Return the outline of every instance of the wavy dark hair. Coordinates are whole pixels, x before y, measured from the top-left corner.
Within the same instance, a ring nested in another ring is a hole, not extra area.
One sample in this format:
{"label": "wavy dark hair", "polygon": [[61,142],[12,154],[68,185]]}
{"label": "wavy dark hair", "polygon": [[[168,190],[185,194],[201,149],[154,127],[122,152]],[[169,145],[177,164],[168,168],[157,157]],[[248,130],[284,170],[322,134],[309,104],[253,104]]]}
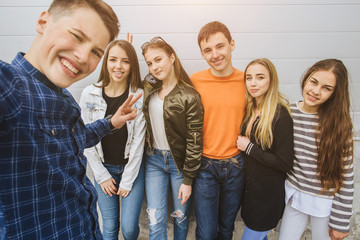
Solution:
{"label": "wavy dark hair", "polygon": [[308,69],[302,79],[301,86],[303,90],[307,81],[315,72],[322,71],[328,71],[334,74],[336,79],[336,83],[334,91],[328,100],[319,106],[318,111],[319,116],[316,136],[318,152],[317,171],[320,182],[323,190],[335,189],[333,193],[337,192],[343,185],[344,179],[344,173],[348,170],[345,169],[346,161],[349,156],[353,156],[353,144],[352,140],[353,132],[353,127],[350,112],[349,81],[348,72],[342,61],[335,59],[326,59],[318,62]]}
{"label": "wavy dark hair", "polygon": [[138,58],[135,50],[131,43],[125,40],[113,40],[108,46],[105,52],[102,65],[101,70],[98,81],[98,83],[102,83],[103,84],[99,87],[105,87],[109,85],[110,81],[110,76],[107,68],[108,62],[107,62],[109,55],[110,50],[115,46],[118,46],[124,50],[128,56],[130,64],[130,72],[127,79],[127,85],[131,86],[133,92],[135,92],[137,89],[142,87],[142,83],[140,74],[140,70]]}

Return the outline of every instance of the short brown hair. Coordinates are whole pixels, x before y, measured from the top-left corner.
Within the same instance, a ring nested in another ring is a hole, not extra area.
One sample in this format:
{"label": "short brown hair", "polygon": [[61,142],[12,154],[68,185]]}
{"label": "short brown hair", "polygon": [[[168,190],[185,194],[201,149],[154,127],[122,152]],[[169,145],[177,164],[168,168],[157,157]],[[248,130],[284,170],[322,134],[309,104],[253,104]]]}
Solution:
{"label": "short brown hair", "polygon": [[54,0],[47,11],[56,18],[62,15],[71,13],[74,9],[84,7],[89,8],[95,11],[99,15],[106,27],[110,34],[110,42],[118,36],[120,29],[120,24],[116,14],[113,10],[108,4],[101,0]]}
{"label": "short brown hair", "polygon": [[218,21],[214,21],[209,23],[208,23],[200,29],[198,36],[198,43],[199,47],[201,47],[200,45],[201,41],[205,40],[206,41],[208,40],[210,36],[219,32],[224,34],[224,36],[228,39],[229,43],[231,42],[232,38],[229,30],[226,25]]}

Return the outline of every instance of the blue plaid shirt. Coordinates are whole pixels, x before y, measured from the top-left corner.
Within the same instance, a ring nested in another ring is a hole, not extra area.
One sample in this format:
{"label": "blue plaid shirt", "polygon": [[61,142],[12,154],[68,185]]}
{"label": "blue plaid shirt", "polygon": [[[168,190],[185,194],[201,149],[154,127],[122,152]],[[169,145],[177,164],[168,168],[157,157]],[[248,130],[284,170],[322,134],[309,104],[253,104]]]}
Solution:
{"label": "blue plaid shirt", "polygon": [[110,133],[109,124],[105,118],[86,126],[81,118],[79,106],[68,91],[57,87],[18,53],[11,65],[0,61],[0,211],[0,238],[5,235],[7,239],[103,239],[99,227],[96,206],[97,199],[94,187],[86,175],[86,159],[83,154],[84,148],[93,146],[99,142],[103,136]]}

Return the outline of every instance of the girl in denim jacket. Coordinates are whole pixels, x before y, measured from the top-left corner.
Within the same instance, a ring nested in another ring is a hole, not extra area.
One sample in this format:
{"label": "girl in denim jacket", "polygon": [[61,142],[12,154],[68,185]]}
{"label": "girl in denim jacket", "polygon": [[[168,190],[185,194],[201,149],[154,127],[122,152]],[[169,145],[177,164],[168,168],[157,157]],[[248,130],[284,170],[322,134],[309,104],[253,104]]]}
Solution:
{"label": "girl in denim jacket", "polygon": [[[137,239],[139,234],[139,219],[144,192],[144,172],[142,161],[145,138],[145,122],[143,114],[141,110],[142,106],[143,98],[141,98],[133,105],[137,110],[137,117],[133,120],[127,122],[122,128],[103,138],[101,142],[94,147],[85,150],[85,154],[94,173],[95,179],[94,183],[98,194],[98,202],[102,217],[103,223],[103,235],[105,240],[110,239],[118,239],[119,229],[120,222],[122,232],[124,239]],[[130,42],[123,40],[116,40],[110,43],[105,53],[100,75],[97,84],[91,85],[85,88],[81,96],[80,103],[82,111],[82,117],[85,123],[89,123],[113,114],[129,95],[142,93],[138,59],[135,51]],[[121,204],[121,219],[119,223],[120,209],[119,197],[122,197]]]}

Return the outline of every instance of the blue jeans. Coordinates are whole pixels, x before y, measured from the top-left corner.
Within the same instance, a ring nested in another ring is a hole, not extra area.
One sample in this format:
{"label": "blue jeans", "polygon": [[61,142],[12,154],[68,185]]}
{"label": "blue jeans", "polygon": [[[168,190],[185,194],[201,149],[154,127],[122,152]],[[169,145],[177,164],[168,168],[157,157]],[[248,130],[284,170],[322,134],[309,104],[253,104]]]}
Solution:
{"label": "blue jeans", "polygon": [[[121,228],[122,234],[125,240],[137,239],[139,234],[139,219],[144,193],[144,168],[142,163],[138,175],[128,196],[121,198]],[[103,234],[104,240],[109,240],[118,239],[119,231],[120,204],[118,195],[109,196],[103,192],[100,185],[94,180],[96,190],[98,194],[98,202],[103,222]],[[121,165],[103,164],[117,183],[117,189],[121,179],[125,165]]]}
{"label": "blue jeans", "polygon": [[197,226],[196,227],[196,239],[209,240],[214,239],[231,240],[232,238],[234,227],[234,223],[241,204],[244,186],[244,161],[240,153],[232,158],[219,160],[215,159],[211,159],[204,156],[202,157],[201,164],[198,175],[193,185],[194,201],[194,206]]}
{"label": "blue jeans", "polygon": [[242,240],[268,240],[267,235],[269,231],[270,230],[264,231],[256,231],[251,229],[246,226],[245,225],[245,229],[242,236]]}
{"label": "blue jeans", "polygon": [[145,187],[147,203],[147,209],[149,220],[149,235],[150,239],[161,240],[167,239],[167,211],[169,186],[171,186],[173,203],[174,209],[171,216],[174,220],[174,240],[185,239],[188,231],[190,198],[185,204],[181,205],[181,201],[178,197],[179,189],[184,178],[182,173],[178,171],[175,164],[170,151],[160,150],[154,149],[153,154],[149,155],[148,150],[146,154],[145,167]]}

